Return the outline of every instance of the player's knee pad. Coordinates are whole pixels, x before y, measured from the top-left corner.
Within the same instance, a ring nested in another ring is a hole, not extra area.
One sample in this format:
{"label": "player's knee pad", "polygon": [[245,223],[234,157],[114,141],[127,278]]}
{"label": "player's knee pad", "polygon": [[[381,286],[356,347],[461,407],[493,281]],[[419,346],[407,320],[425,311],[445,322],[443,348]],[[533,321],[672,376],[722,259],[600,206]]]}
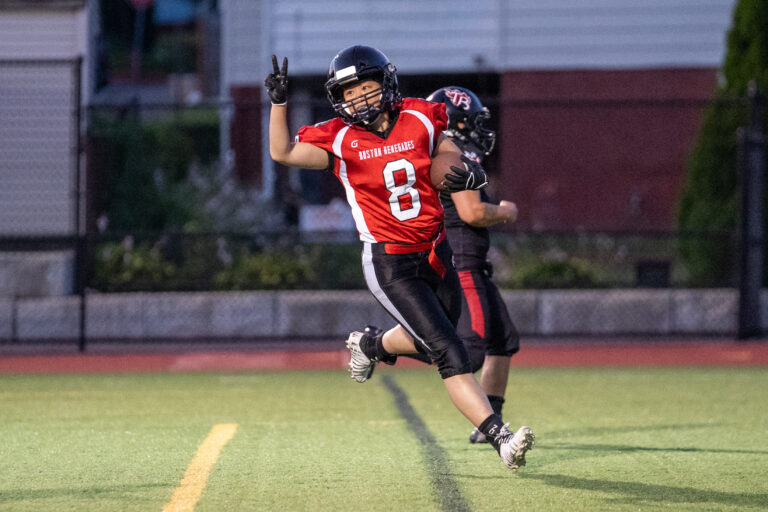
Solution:
{"label": "player's knee pad", "polygon": [[432,359],[437,366],[440,374],[443,379],[462,374],[471,373],[471,368],[469,354],[464,344],[457,339],[455,342],[445,343],[442,348],[434,352]]}

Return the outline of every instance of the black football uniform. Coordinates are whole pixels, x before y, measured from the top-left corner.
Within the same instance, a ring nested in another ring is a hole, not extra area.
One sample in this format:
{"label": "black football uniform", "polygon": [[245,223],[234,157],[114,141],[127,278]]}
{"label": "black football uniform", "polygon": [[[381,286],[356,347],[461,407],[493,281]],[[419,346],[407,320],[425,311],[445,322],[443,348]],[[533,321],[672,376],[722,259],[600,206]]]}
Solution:
{"label": "black football uniform", "polygon": [[[485,355],[511,356],[519,350],[519,334],[508,313],[506,306],[495,284],[491,280],[492,268],[486,257],[490,247],[490,237],[488,228],[470,226],[461,219],[450,194],[441,193],[440,198],[444,209],[447,237],[453,251],[454,262],[462,287],[462,309],[457,329],[469,352],[473,371],[477,371],[482,365]],[[479,162],[483,154],[472,144],[453,139],[466,156]],[[488,202],[489,198],[484,189],[480,189],[481,201]]]}

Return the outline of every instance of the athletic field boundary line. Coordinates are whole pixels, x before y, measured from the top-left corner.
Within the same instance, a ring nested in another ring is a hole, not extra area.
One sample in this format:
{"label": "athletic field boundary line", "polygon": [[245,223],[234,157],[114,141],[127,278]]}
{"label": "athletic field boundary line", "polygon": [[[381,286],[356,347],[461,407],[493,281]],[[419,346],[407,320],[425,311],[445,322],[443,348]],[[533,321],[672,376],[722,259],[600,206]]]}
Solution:
{"label": "athletic field boundary line", "polygon": [[200,498],[212,468],[218,458],[223,447],[234,435],[237,429],[237,424],[218,424],[213,426],[205,440],[200,444],[194,458],[189,465],[180,484],[174,492],[170,500],[163,508],[162,512],[191,512]]}
{"label": "athletic field boundary line", "polygon": [[392,395],[399,413],[406,421],[408,427],[422,445],[424,458],[428,467],[434,497],[444,512],[471,512],[471,508],[460,491],[458,484],[451,474],[450,469],[450,461],[446,453],[433,436],[424,422],[410,404],[406,393],[399,387],[391,376],[385,375],[382,380],[384,385]]}

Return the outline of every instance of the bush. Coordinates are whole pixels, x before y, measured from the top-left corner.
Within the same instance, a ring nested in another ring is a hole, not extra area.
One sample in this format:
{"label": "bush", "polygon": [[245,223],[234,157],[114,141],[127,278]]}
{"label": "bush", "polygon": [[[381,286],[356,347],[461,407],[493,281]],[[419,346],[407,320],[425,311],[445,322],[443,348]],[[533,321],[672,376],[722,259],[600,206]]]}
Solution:
{"label": "bush", "polygon": [[306,258],[297,258],[290,254],[267,252],[259,254],[248,254],[241,257],[229,268],[216,274],[213,281],[217,290],[290,289],[304,288],[315,280],[315,272],[311,265]]}
{"label": "bush", "polygon": [[137,291],[310,289],[358,289],[365,288],[361,267],[359,243],[319,243],[307,245],[290,244],[285,241],[263,240],[259,243],[249,237],[242,239],[228,239],[222,236],[175,234],[164,235],[157,240],[135,242],[133,237],[125,237],[121,242],[108,242],[100,244],[95,252],[94,277],[89,286],[104,292]]}
{"label": "bush", "polygon": [[763,91],[768,90],[768,3],[761,0],[740,0],[734,10],[733,24],[728,36],[728,47],[723,69],[723,82],[716,92],[716,102],[706,111],[698,141],[688,160],[686,181],[678,211],[678,225],[681,232],[689,234],[681,244],[681,255],[693,284],[702,286],[717,285],[730,281],[735,255],[729,237],[708,238],[707,233],[714,231],[733,232],[738,215],[739,197],[737,186],[737,155],[736,130],[747,123],[746,111],[732,102],[732,98],[745,98],[750,80],[754,80]]}
{"label": "bush", "polygon": [[92,145],[104,148],[104,165],[108,168],[94,170],[107,174],[106,189],[105,214],[109,222],[108,227],[111,232],[143,232],[182,231],[191,226],[205,226],[204,212],[200,210],[195,191],[187,179],[190,168],[194,162],[212,163],[219,156],[218,119],[215,110],[162,118],[146,125],[132,115],[125,115],[113,120],[97,117],[91,120],[89,134]]}
{"label": "bush", "polygon": [[728,281],[736,254],[728,236],[708,236],[712,231],[731,232],[735,227],[738,215],[739,199],[737,187],[736,156],[737,152],[736,135],[737,128],[745,123],[746,119],[742,111],[737,111],[731,106],[716,103],[706,114],[698,141],[689,159],[686,184],[679,208],[679,227],[683,234],[679,252],[694,286],[714,286]]}
{"label": "bush", "polygon": [[565,260],[551,260],[518,269],[510,284],[512,288],[533,289],[558,289],[581,288],[593,288],[599,286],[597,275],[586,262],[574,258]]}
{"label": "bush", "polygon": [[165,289],[163,285],[169,281],[176,273],[177,269],[172,263],[166,260],[157,244],[142,243],[135,246],[131,237],[127,237],[120,243],[108,243],[103,245],[97,250],[94,271],[94,286],[101,291],[107,292],[130,291],[156,291]]}
{"label": "bush", "polygon": [[357,242],[350,244],[317,244],[309,247],[308,251],[314,268],[318,277],[316,287],[323,289],[364,289],[366,286],[362,270],[361,255],[361,247]]}

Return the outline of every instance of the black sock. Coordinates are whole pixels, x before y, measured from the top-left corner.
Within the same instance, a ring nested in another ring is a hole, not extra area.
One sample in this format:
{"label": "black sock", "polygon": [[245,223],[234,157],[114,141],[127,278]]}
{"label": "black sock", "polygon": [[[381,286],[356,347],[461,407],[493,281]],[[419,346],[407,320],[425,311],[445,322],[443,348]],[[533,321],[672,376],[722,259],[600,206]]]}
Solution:
{"label": "black sock", "polygon": [[374,337],[366,333],[362,338],[360,344],[361,349],[363,352],[369,359],[383,362],[389,364],[394,364],[398,356],[388,353],[383,346],[383,331]]}
{"label": "black sock", "polygon": [[390,365],[394,365],[397,359],[397,355],[389,353],[383,346],[383,338],[384,332],[382,332],[375,337],[375,344],[377,356],[379,360],[385,363]]}
{"label": "black sock", "polygon": [[503,396],[492,395],[488,395],[488,399],[493,410],[497,415],[502,416],[502,407],[505,401]]}
{"label": "black sock", "polygon": [[498,444],[495,440],[496,436],[502,428],[503,424],[499,415],[495,413],[486,418],[478,427],[478,430],[484,434],[488,440],[497,451],[499,450]]}
{"label": "black sock", "polygon": [[369,359],[374,360],[374,359],[378,360],[378,354],[377,347],[376,338],[366,334],[361,337],[360,343],[360,349]]}

